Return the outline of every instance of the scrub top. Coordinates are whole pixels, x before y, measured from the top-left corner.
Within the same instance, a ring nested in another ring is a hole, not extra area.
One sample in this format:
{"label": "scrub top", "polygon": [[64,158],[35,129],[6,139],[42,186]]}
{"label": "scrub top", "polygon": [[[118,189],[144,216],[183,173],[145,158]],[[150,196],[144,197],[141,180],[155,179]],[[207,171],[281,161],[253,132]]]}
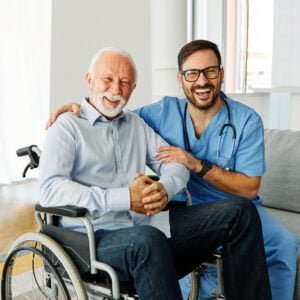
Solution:
{"label": "scrub top", "polygon": [[[187,150],[187,137],[189,141],[192,155],[200,159],[205,159],[222,168],[232,171],[242,173],[248,176],[262,176],[266,171],[264,152],[264,130],[262,121],[259,115],[251,108],[230,98],[221,91],[221,96],[228,103],[231,121],[236,131],[236,139],[234,143],[233,138],[233,131],[228,125],[220,136],[222,125],[229,123],[229,116],[225,104],[219,111],[211,121],[199,139],[196,137],[191,118],[188,110],[185,118],[184,113],[187,100],[174,97],[164,97],[159,101],[136,110],[140,117],[170,144]],[[191,176],[187,186],[192,196],[193,204],[204,203],[231,198],[233,195],[222,192],[207,182],[206,180],[191,172]],[[262,203],[258,195],[253,201],[256,205]],[[186,120],[186,135],[183,125]]]}

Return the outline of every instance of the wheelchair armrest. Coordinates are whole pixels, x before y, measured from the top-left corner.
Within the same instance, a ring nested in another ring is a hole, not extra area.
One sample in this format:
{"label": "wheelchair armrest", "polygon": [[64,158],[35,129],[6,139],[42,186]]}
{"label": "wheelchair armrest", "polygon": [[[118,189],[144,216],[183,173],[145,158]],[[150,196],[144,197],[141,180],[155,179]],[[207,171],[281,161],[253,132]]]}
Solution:
{"label": "wheelchair armrest", "polygon": [[159,177],[156,175],[149,175],[148,177],[155,181],[159,181]]}
{"label": "wheelchair armrest", "polygon": [[70,205],[62,206],[48,207],[44,207],[38,204],[35,205],[35,210],[38,212],[46,213],[57,216],[74,217],[83,217],[87,215],[88,211],[87,209],[83,207],[79,207]]}
{"label": "wheelchair armrest", "polygon": [[[65,217],[78,218],[84,224],[88,238],[89,250],[90,259],[91,263],[91,273],[96,275],[97,271],[95,267],[96,257],[96,252],[94,228],[87,209],[83,207],[79,207],[71,205],[60,206],[44,207],[36,203],[35,208],[35,214],[37,222],[43,231],[48,230],[56,230],[57,226],[59,226],[58,219],[60,217]],[[46,214],[46,218],[42,218],[42,214]],[[65,229],[70,233],[73,229]],[[56,225],[53,227],[52,225]]]}

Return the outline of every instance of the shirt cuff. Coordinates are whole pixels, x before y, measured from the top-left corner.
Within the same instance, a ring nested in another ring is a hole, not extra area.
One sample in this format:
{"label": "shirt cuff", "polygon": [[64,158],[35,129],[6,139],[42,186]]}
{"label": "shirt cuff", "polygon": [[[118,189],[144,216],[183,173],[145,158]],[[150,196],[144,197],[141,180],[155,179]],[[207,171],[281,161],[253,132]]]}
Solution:
{"label": "shirt cuff", "polygon": [[129,211],[130,209],[130,195],[129,188],[113,188],[108,190],[107,201],[107,206],[108,210],[113,211]]}
{"label": "shirt cuff", "polygon": [[158,181],[162,183],[167,193],[168,197],[168,201],[170,201],[173,197],[175,195],[179,192],[178,189],[178,188],[170,178],[162,178]]}

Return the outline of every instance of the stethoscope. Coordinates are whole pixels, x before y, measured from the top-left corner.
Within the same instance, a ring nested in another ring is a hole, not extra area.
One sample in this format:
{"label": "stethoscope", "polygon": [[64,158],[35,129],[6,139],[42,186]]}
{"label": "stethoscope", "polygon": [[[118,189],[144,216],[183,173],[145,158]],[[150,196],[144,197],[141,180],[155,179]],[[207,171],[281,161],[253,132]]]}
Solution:
{"label": "stethoscope", "polygon": [[[228,121],[229,122],[224,124],[221,128],[219,132],[218,144],[217,149],[217,162],[219,167],[222,168],[228,169],[228,164],[232,157],[235,145],[236,137],[236,128],[231,122],[231,115],[229,105],[227,101],[226,96],[224,93],[221,98],[224,102],[227,110]],[[232,131],[232,138],[230,154],[228,159],[223,163],[220,162],[221,147],[222,141],[224,137],[224,133],[226,128],[227,128]],[[187,104],[186,102],[184,111],[183,130],[184,140],[186,151],[191,152],[192,152],[187,130]]]}

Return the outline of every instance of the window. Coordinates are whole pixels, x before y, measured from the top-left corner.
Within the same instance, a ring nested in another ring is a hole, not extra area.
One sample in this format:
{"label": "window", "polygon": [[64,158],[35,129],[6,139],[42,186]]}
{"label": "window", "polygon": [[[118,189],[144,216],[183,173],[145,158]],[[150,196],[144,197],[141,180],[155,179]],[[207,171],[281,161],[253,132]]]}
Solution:
{"label": "window", "polygon": [[239,88],[241,90],[248,91],[254,88],[267,87],[271,87],[272,63],[273,33],[273,0],[267,0],[263,1],[257,0],[252,0],[248,2],[246,15],[248,19],[247,26],[244,34],[246,35],[245,40],[247,40],[245,49],[246,65],[243,78],[245,76],[244,85]]}
{"label": "window", "polygon": [[227,2],[227,6],[224,12],[226,20],[226,38],[225,42],[226,52],[226,58],[224,63],[227,69],[225,87],[226,91],[231,92],[245,92],[250,91],[254,88],[270,87],[272,82],[272,60],[273,38],[273,0],[267,0],[263,1],[257,0],[250,0],[234,1],[232,0]]}
{"label": "window", "polygon": [[193,18],[193,39],[200,38],[209,39],[217,43],[222,53],[225,76],[224,89],[228,92],[245,92],[258,87],[270,87],[272,79],[272,60],[273,38],[273,0],[229,0],[225,1],[207,0],[194,0],[193,5],[194,13],[188,18]]}
{"label": "window", "polygon": [[0,0],[0,36],[1,40],[0,55],[0,160],[0,183],[8,183],[20,177],[27,162],[27,158],[21,159],[17,158],[15,153],[17,148],[37,143],[40,144],[42,140],[44,123],[48,114],[50,65],[50,36],[51,4],[51,0],[9,0],[11,1]]}

